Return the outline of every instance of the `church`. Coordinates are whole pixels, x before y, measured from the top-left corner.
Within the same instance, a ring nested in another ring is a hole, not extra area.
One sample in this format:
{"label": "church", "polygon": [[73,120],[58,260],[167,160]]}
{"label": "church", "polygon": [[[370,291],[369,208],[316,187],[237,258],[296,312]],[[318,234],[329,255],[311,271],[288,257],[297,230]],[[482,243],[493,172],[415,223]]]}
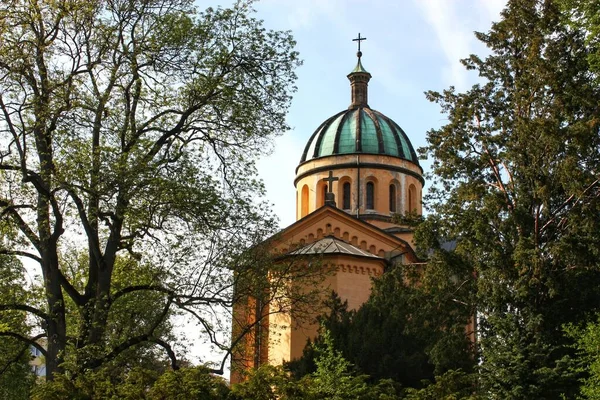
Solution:
{"label": "church", "polygon": [[[272,242],[273,251],[288,258],[318,255],[323,265],[333,271],[321,282],[323,290],[336,291],[342,301],[347,301],[349,309],[356,309],[369,298],[373,278],[379,276],[393,263],[413,264],[420,262],[414,253],[413,232],[409,227],[397,224],[394,215],[411,213],[422,215],[423,171],[409,138],[396,122],[382,113],[370,108],[367,88],[372,75],[362,66],[360,46],[362,38],[358,35],[357,65],[347,76],[350,82],[351,98],[349,107],[328,118],[318,126],[307,142],[298,165],[294,182],[296,190],[296,222],[283,229]],[[240,372],[266,363],[278,364],[300,358],[308,339],[317,336],[317,323],[295,323],[293,312],[269,315],[261,333],[250,337],[244,344],[244,351],[255,356],[244,358],[233,355],[231,383],[240,382]]]}

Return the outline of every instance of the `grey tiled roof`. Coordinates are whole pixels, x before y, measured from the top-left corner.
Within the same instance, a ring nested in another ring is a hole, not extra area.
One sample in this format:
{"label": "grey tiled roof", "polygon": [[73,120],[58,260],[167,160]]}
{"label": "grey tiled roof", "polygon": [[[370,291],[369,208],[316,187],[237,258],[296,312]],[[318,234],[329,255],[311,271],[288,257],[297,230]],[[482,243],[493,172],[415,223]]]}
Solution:
{"label": "grey tiled roof", "polygon": [[380,259],[381,257],[374,255],[351,244],[345,242],[332,236],[328,236],[319,240],[299,248],[288,253],[288,255],[303,255],[326,254],[345,254]]}

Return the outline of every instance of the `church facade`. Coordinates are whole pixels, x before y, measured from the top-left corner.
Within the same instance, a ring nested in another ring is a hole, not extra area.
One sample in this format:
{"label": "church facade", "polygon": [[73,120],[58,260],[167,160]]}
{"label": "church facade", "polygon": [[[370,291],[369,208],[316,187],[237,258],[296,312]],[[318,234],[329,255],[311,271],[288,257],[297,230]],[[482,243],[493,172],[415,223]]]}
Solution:
{"label": "church facade", "polygon": [[[419,264],[413,248],[413,231],[395,222],[394,215],[412,213],[421,215],[421,200],[424,183],[423,172],[411,143],[404,131],[391,119],[380,112],[370,108],[368,101],[368,84],[372,75],[363,68],[359,46],[357,66],[348,75],[351,88],[351,102],[349,107],[327,119],[314,131],[303,151],[294,182],[296,189],[296,222],[282,230],[272,242],[272,251],[289,259],[318,255],[323,267],[331,271],[321,283],[324,292],[333,290],[354,310],[368,299],[371,291],[372,279],[382,274],[391,263]],[[265,363],[280,364],[300,357],[308,339],[317,336],[317,322],[298,323],[294,317],[294,310],[289,312],[273,314],[267,317],[259,337],[251,336],[244,344],[243,353],[252,353],[254,357],[232,357],[232,383],[238,382],[241,378],[239,372]]]}

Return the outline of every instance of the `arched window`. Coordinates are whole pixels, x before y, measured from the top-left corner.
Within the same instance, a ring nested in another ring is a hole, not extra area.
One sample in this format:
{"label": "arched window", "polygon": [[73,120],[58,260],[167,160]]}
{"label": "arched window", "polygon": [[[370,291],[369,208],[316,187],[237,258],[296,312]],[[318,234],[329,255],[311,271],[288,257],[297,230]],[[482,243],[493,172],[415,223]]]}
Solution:
{"label": "arched window", "polygon": [[342,208],[345,210],[349,210],[351,207],[350,201],[351,191],[351,186],[349,182],[345,182],[343,185]]}
{"label": "arched window", "polygon": [[411,212],[415,212],[417,211],[416,200],[416,188],[412,183],[409,187],[408,194],[408,203],[409,207],[408,211]]}
{"label": "arched window", "polygon": [[308,186],[304,185],[302,189],[301,204],[301,217],[307,216],[308,212],[309,193]]}
{"label": "arched window", "polygon": [[394,184],[390,184],[389,189],[389,208],[390,212],[395,212],[396,210],[396,187]]}
{"label": "arched window", "polygon": [[317,207],[320,207],[324,205],[326,200],[326,194],[328,190],[328,188],[326,184],[323,184],[318,191],[319,195],[318,198],[318,202]]}
{"label": "arched window", "polygon": [[374,209],[374,183],[372,182],[367,182],[366,187],[366,209],[370,210]]}

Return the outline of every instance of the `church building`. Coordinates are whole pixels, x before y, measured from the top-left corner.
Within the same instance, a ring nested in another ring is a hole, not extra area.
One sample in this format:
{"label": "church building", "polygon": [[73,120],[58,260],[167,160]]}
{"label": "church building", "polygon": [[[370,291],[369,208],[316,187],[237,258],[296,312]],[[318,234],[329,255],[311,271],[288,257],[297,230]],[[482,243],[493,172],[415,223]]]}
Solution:
{"label": "church building", "polygon": [[[273,251],[289,258],[319,254],[321,262],[333,271],[322,281],[323,289],[336,291],[342,300],[348,302],[349,309],[356,309],[369,298],[373,278],[379,276],[393,263],[411,264],[419,262],[413,250],[413,233],[410,228],[396,223],[394,214],[422,213],[421,200],[424,183],[423,172],[409,138],[396,122],[382,113],[370,108],[367,88],[372,75],[362,66],[359,34],[358,60],[355,67],[347,76],[350,82],[351,98],[349,107],[328,118],[318,126],[309,139],[302,153],[294,182],[296,189],[296,222],[282,230],[273,241]],[[250,339],[245,345],[257,356],[244,361],[232,356],[232,384],[242,379],[236,371],[257,367],[263,363],[278,364],[301,357],[308,338],[316,337],[318,326],[314,323],[295,324],[293,312],[269,315],[261,340]]]}

